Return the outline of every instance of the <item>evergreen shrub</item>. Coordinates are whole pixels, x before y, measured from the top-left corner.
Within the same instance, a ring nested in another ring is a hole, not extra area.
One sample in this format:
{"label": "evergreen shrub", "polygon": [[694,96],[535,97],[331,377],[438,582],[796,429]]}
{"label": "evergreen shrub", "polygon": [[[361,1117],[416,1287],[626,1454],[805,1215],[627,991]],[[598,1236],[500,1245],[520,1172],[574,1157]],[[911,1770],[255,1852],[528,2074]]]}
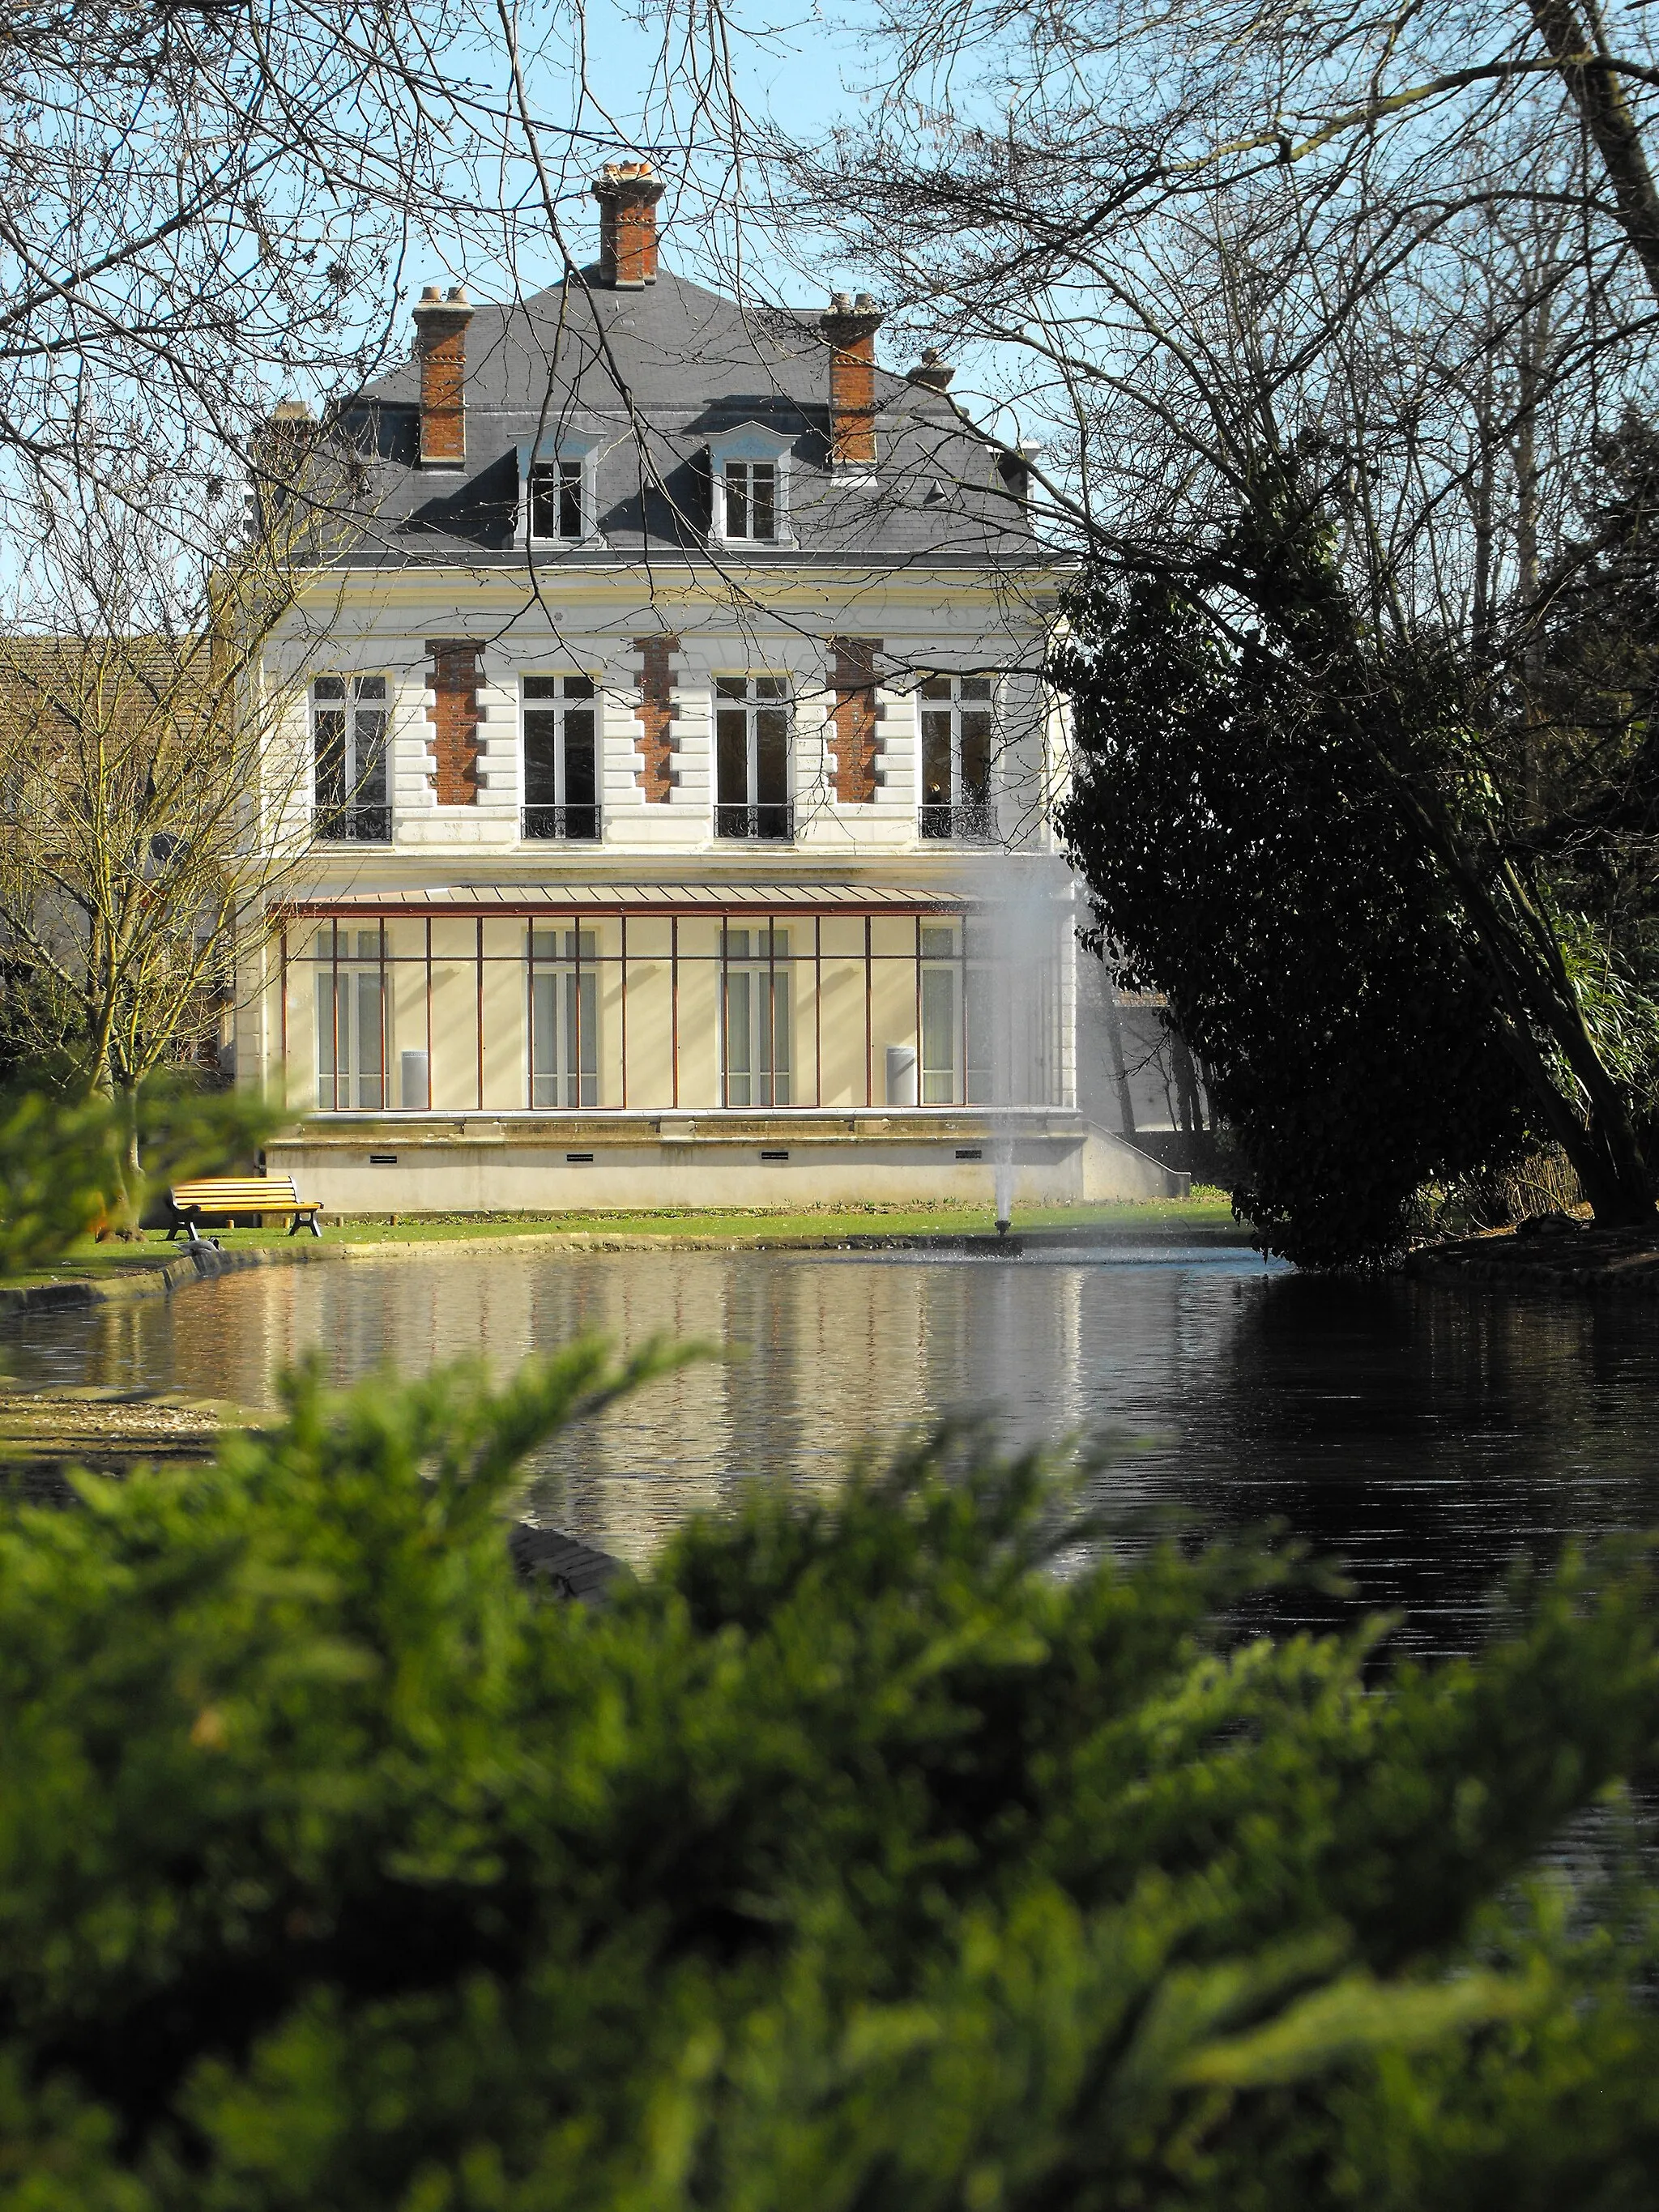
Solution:
{"label": "evergreen shrub", "polygon": [[619,1372],[590,1344],[532,1364],[500,1390],[468,1368],[329,1395],[302,1373],[270,1433],[228,1439],[213,1468],[82,1482],[80,1510],[11,1510],[0,1524],[0,2203],[17,2212],[997,2212],[997,2208],[1613,2208],[1651,2203],[1659,2168],[1659,2038],[1645,1998],[1650,1895],[1629,1870],[1574,1892],[1528,1872],[1571,1820],[1650,1764],[1659,1710],[1653,1575],[1643,1554],[1518,1590],[1508,1627],[1476,1658],[1423,1668],[1389,1662],[1375,1622],[1343,1637],[1261,1636],[1239,1624],[1286,1563],[1233,1549],[1091,1557],[1049,1471],[947,1435],[858,1467],[833,1498],[757,1489],[726,1519],[696,1519],[601,1612],[540,1598],[514,1579],[502,1528],[528,1449],[662,1364],[654,1354]]}

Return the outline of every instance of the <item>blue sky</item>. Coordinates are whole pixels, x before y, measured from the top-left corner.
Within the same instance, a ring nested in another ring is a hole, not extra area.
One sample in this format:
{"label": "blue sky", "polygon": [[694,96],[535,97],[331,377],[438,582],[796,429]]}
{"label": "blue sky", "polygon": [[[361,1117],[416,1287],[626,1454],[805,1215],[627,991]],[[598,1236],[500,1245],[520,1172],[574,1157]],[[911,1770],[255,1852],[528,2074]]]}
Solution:
{"label": "blue sky", "polygon": [[[744,295],[813,308],[835,288],[869,285],[881,299],[879,278],[838,263],[828,242],[799,235],[781,243],[755,216],[761,179],[756,172],[734,192],[724,118],[694,112],[683,69],[665,97],[662,64],[664,18],[647,24],[619,0],[587,0],[585,72],[578,69],[569,13],[556,4],[526,11],[521,36],[527,56],[535,38],[539,50],[526,68],[535,108],[548,127],[547,148],[561,218],[579,260],[597,249],[597,216],[586,185],[599,162],[616,155],[656,154],[670,179],[665,262],[678,272],[728,294],[737,289],[733,254],[740,254]],[[750,122],[808,140],[860,115],[878,60],[876,0],[828,12],[807,0],[759,0],[732,19],[730,52],[738,99]],[[465,282],[476,299],[501,299],[557,282],[561,261],[552,240],[538,243],[543,224],[528,165],[522,162],[495,186],[499,197],[524,196],[528,218],[520,228],[515,268],[478,233],[434,232],[425,261],[417,253],[404,273],[411,296],[422,281]],[[983,351],[960,362],[957,395],[995,416],[996,363]],[[915,359],[915,336],[890,333],[878,341],[887,365],[900,369]],[[486,47],[475,57],[478,70],[492,64]],[[739,205],[751,210],[739,224],[732,217]]]}
{"label": "blue sky", "polygon": [[[546,146],[573,244],[591,252],[598,230],[586,182],[600,161],[612,155],[659,151],[679,191],[670,198],[672,265],[685,275],[724,286],[735,239],[708,220],[708,193],[732,204],[724,150],[730,142],[722,116],[698,112],[683,68],[665,94],[662,24],[648,27],[617,0],[587,0],[583,67],[578,68],[570,18],[562,9],[526,11],[521,33],[533,106],[547,125]],[[750,117],[806,137],[857,112],[859,76],[869,65],[868,18],[843,13],[830,19],[808,5],[792,16],[781,3],[735,21],[730,52],[738,98]],[[502,260],[475,234],[464,240],[447,226],[431,235],[431,269],[410,267],[410,282],[465,279],[481,296],[499,296],[512,283]],[[754,227],[747,226],[741,247],[757,258],[751,278],[762,291],[811,299],[830,282],[828,263],[815,267],[811,242],[797,243],[796,256],[811,272],[793,283]],[[520,244],[517,281],[526,290],[557,280],[560,259],[550,240],[544,252],[536,251],[532,222],[529,246]],[[506,198],[533,189],[527,163],[503,179]],[[462,65],[484,90],[489,56],[482,49]],[[581,134],[574,143],[564,135],[571,125]]]}

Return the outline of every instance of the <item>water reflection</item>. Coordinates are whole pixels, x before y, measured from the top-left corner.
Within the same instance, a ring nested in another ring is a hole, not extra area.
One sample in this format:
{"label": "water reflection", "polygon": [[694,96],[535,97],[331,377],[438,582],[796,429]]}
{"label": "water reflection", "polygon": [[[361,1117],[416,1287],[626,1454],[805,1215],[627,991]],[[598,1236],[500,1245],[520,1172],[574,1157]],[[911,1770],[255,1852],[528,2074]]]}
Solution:
{"label": "water reflection", "polygon": [[1238,1252],[1059,1256],[1014,1263],[836,1255],[692,1253],[356,1259],[322,1267],[251,1272],[155,1300],[12,1324],[7,1351],[17,1382],[170,1386],[261,1406],[280,1367],[315,1346],[335,1379],[481,1351],[503,1369],[528,1349],[596,1330],[629,1347],[658,1333],[714,1341],[732,1355],[664,1382],[561,1445],[541,1475],[541,1508],[575,1533],[641,1563],[688,1509],[719,1505],[744,1476],[769,1472],[814,1488],[831,1484],[855,1444],[963,1407],[992,1408],[1007,1441],[1106,1431],[1141,1441],[1099,1477],[1100,1504],[1131,1541],[1156,1510],[1194,1530],[1280,1518],[1319,1549],[1346,1559],[1366,1601],[1407,1607],[1414,1638],[1431,1645],[1466,1641],[1495,1571],[1516,1552],[1553,1552],[1564,1536],[1659,1522],[1654,1444],[1659,1414],[1659,1354],[1650,1314],[1610,1307],[1301,1279]]}

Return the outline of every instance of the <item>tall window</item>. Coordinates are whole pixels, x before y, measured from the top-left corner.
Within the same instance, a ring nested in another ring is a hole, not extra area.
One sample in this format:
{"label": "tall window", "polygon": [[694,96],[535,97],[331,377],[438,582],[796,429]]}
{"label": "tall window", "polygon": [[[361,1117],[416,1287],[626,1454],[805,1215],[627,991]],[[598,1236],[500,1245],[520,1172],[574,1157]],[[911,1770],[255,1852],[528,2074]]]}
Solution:
{"label": "tall window", "polygon": [[601,818],[599,801],[596,688],[592,679],[585,676],[527,676],[523,682],[523,799],[521,833],[525,839],[560,838],[594,841],[601,835]]}
{"label": "tall window", "polygon": [[777,535],[776,465],[772,463],[728,460],[723,465],[724,537],[729,540],[775,540]]}
{"label": "tall window", "polygon": [[542,1109],[592,1108],[599,1103],[599,1006],[596,932],[584,930],[531,931],[531,1085],[532,1107]]}
{"label": "tall window", "polygon": [[989,973],[970,933],[961,937],[953,927],[923,927],[920,932],[921,1036],[920,1102],[925,1105],[991,1103],[996,1042],[994,1034],[994,1003]]}
{"label": "tall window", "polygon": [[553,462],[534,464],[530,470],[530,536],[536,540],[580,540],[585,534],[585,463],[580,459],[562,459]]}
{"label": "tall window", "polygon": [[386,1073],[387,1060],[386,972],[380,930],[350,931],[336,924],[325,924],[313,940],[318,1033],[318,1103],[319,1109],[381,1109],[386,1105]]}
{"label": "tall window", "polygon": [[989,677],[939,676],[927,678],[921,689],[922,800],[920,813],[920,835],[924,838],[983,842],[994,839],[995,829],[990,786],[993,735],[993,681]]}
{"label": "tall window", "polygon": [[723,934],[722,1078],[724,1103],[729,1107],[764,1107],[790,1103],[790,981],[788,932],[773,929],[726,930]]}
{"label": "tall window", "polygon": [[787,840],[793,838],[793,811],[788,794],[788,687],[785,678],[760,676],[716,678],[716,833],[719,836]]}
{"label": "tall window", "polygon": [[311,685],[314,774],[314,835],[323,840],[387,842],[392,836],[387,744],[387,684],[384,676],[318,677]]}

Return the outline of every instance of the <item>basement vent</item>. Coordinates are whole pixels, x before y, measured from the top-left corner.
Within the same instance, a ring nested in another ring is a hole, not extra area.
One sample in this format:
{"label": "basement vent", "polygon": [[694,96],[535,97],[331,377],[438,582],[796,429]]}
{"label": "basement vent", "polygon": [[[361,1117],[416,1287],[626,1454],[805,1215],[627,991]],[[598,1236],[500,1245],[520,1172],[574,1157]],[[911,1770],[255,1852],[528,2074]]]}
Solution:
{"label": "basement vent", "polygon": [[592,1164],[595,1155],[591,1152],[568,1152],[566,1157],[568,1164]]}
{"label": "basement vent", "polygon": [[786,1161],[791,1157],[787,1149],[777,1149],[772,1150],[762,1149],[760,1155],[762,1161]]}
{"label": "basement vent", "polygon": [[398,1156],[394,1153],[371,1153],[369,1157],[369,1164],[373,1165],[394,1165],[398,1164]]}
{"label": "basement vent", "polygon": [[954,1156],[957,1161],[979,1161],[982,1159],[982,1149],[979,1147],[957,1147]]}

